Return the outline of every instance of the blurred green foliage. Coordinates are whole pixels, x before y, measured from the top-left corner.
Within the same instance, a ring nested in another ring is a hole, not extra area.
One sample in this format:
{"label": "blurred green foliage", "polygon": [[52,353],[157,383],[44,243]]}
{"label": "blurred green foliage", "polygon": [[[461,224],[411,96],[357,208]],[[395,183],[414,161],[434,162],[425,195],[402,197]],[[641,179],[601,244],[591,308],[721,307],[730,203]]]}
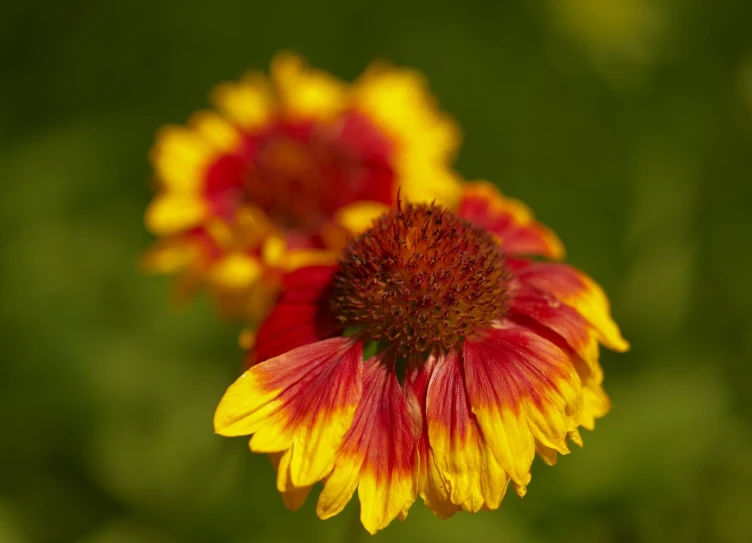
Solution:
{"label": "blurred green foliage", "polygon": [[275,51],[288,47],[308,57],[314,65],[351,79],[375,56],[424,70],[443,106],[461,122],[466,136],[457,167],[467,178],[491,178],[508,194],[524,199],[566,241],[570,261],[591,273],[610,293],[616,318],[634,347],[627,355],[602,354],[614,408],[579,449],[552,468],[536,462],[529,494],[521,501],[510,493],[500,511],[438,521],[417,503],[407,519],[375,537],[382,541],[700,541],[752,542],[752,394],[752,285],[750,274],[752,179],[752,6],[746,1],[652,0],[549,0],[541,2],[414,3],[394,0],[365,4],[342,1],[216,2],[73,1],[5,4],[0,17],[0,422],[0,542],[78,542],[86,543],[348,541],[356,504],[329,522],[316,520],[312,502],[295,515],[285,510],[274,488],[273,471],[265,457],[248,453],[243,441],[217,438],[211,432],[212,409],[239,369],[238,325],[219,322],[206,298],[178,310],[169,304],[167,279],[140,276],[135,261],[150,241],[140,221],[151,192],[146,154],[159,124],[182,121],[207,103],[206,94],[217,81],[238,78],[247,68],[265,68]]}

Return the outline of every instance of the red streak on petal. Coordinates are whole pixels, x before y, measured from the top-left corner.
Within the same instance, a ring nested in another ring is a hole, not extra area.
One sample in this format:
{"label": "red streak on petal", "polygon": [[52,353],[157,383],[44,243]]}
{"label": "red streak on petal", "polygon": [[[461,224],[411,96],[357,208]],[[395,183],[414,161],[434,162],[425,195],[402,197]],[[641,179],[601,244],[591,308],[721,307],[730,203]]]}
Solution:
{"label": "red streak on petal", "polygon": [[319,505],[326,518],[336,513],[346,504],[357,485],[361,506],[361,519],[365,528],[372,533],[384,528],[397,516],[405,514],[416,498],[413,470],[416,446],[420,429],[420,419],[416,420],[409,389],[404,392],[396,377],[393,361],[388,363],[377,356],[365,362],[363,372],[363,394],[354,415],[352,425],[346,434],[333,471],[327,482]]}
{"label": "red streak on petal", "polygon": [[436,421],[443,425],[449,432],[453,447],[460,448],[466,444],[466,438],[471,426],[475,424],[473,415],[471,413],[457,352],[452,351],[440,357],[433,372],[428,389],[426,407],[426,417],[429,422]]}
{"label": "red streak on petal", "polygon": [[547,338],[565,350],[568,348],[573,350],[582,356],[586,354],[586,350],[591,344],[590,324],[576,311],[549,294],[538,290],[530,286],[524,285],[512,293],[510,304],[510,319],[526,326],[536,323],[557,334],[567,345],[563,345],[555,338]]}
{"label": "red streak on petal", "polygon": [[[508,255],[538,255],[550,258],[561,258],[561,248],[560,243],[553,233],[540,223],[534,220],[523,223],[510,212],[495,208],[493,201],[486,196],[470,192],[464,196],[458,207],[457,215],[483,227],[500,238],[503,248]],[[503,201],[503,197],[498,195],[499,201]]]}
{"label": "red streak on petal", "polygon": [[353,423],[345,438],[341,454],[355,454],[364,456],[364,469],[370,471],[382,484],[388,484],[396,476],[412,473],[414,454],[420,429],[420,421],[416,424],[407,399],[396,376],[393,366],[377,358],[373,358],[365,363],[363,373],[363,394],[354,416]]}
{"label": "red streak on petal", "polygon": [[567,379],[573,370],[568,356],[554,344],[530,330],[506,320],[503,328],[488,331],[486,337],[479,341],[466,342],[465,363],[465,374],[468,391],[472,405],[494,405],[509,409],[515,413],[519,412],[521,399],[524,395],[532,400],[537,405],[543,405],[548,391],[555,389],[557,380]]}
{"label": "red streak on petal", "polygon": [[336,337],[301,347],[283,356],[269,360],[257,367],[264,378],[264,389],[269,390],[282,390],[278,397],[288,415],[287,427],[305,423],[309,420],[321,418],[331,411],[356,404],[360,396],[362,365],[362,345],[349,338]]}
{"label": "red streak on petal", "polygon": [[508,263],[510,269],[521,283],[553,296],[583,316],[596,331],[598,340],[610,349],[622,352],[628,350],[629,344],[621,335],[618,327],[611,317],[608,299],[599,285],[584,273],[572,267],[560,263],[536,262],[517,260]]}
{"label": "red streak on petal", "polygon": [[287,275],[283,280],[283,288],[280,300],[261,325],[257,334],[257,340],[246,360],[246,369],[257,363],[278,356],[298,347],[316,342],[336,335],[342,330],[329,309],[327,293],[332,274],[336,268],[320,266],[299,269]]}
{"label": "red streak on petal", "polygon": [[578,295],[587,288],[587,284],[583,281],[581,272],[570,266],[565,264],[549,262],[537,262],[518,260],[513,262],[508,260],[508,266],[513,266],[520,280],[541,290],[555,295],[559,298],[570,298]]}

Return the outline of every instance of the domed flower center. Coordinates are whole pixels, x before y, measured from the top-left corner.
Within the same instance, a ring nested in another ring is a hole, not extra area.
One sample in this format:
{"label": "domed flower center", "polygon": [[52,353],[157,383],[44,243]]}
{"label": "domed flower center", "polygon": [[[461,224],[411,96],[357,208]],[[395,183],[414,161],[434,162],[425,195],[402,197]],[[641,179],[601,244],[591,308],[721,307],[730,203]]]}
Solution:
{"label": "domed flower center", "polygon": [[390,203],[394,193],[394,177],[391,142],[364,116],[354,112],[350,112],[331,122],[303,121],[286,121],[271,125],[258,132],[246,135],[242,152],[224,156],[210,169],[206,195],[219,215],[232,218],[240,205],[250,203],[264,211],[274,224],[283,229],[311,233],[331,218],[338,209],[354,201],[367,200]]}
{"label": "domed flower center", "polygon": [[407,205],[377,219],[372,227],[349,244],[333,280],[332,311],[343,326],[357,330],[365,339],[379,343],[385,347],[393,346],[399,355],[406,357],[416,353],[446,351],[458,346],[465,337],[474,336],[506,313],[508,277],[505,268],[505,258],[497,242],[488,232],[434,205]]}

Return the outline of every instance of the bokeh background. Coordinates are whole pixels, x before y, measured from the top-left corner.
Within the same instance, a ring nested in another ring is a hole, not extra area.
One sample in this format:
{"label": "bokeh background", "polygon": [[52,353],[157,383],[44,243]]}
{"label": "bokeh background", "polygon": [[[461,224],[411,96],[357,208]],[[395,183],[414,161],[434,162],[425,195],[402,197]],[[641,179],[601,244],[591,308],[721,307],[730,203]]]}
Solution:
{"label": "bokeh background", "polygon": [[116,2],[72,0],[65,2],[11,2],[3,5],[0,26],[0,542],[85,543],[351,541],[355,503],[329,522],[316,520],[311,499],[300,513],[288,513],[274,489],[273,472],[265,456],[248,454],[244,440],[216,438],[210,429],[213,409],[241,363],[236,324],[218,321],[207,298],[177,309],[169,303],[169,281],[139,274],[137,257],[151,240],[142,225],[142,212],[150,196],[150,169],[145,156],[159,124],[183,122],[193,110],[206,106],[209,88],[253,68],[264,68],[278,49],[293,48],[319,67],[351,80],[375,56],[424,70],[442,104],[463,126],[466,138],[456,166],[466,177],[494,179],[507,194],[524,199],[566,241],[570,261],[591,273],[610,292],[616,317],[634,348],[627,355],[602,354],[614,408],[579,448],[552,469],[536,461],[529,493],[522,501],[510,493],[500,511],[438,521],[418,503],[405,523],[395,522],[374,541],[647,542],[752,542],[752,340],[752,287],[749,252],[752,245],[752,6],[747,1],[653,0],[547,0],[539,2],[456,2],[450,5],[389,0],[365,4],[341,0],[260,2],[217,0],[210,3],[163,0]]}

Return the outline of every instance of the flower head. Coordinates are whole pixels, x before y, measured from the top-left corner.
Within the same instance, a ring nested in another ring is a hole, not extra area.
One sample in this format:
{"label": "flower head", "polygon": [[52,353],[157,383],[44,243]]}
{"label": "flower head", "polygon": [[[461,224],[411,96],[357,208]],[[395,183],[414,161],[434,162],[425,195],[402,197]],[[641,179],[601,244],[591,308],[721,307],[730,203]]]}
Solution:
{"label": "flower head", "polygon": [[522,203],[504,198],[487,184],[468,185],[455,213],[433,204],[405,204],[380,217],[371,227],[349,243],[338,265],[302,268],[287,276],[280,301],[260,328],[257,343],[249,357],[249,369],[228,389],[215,414],[215,428],[220,435],[251,435],[251,450],[271,453],[278,469],[278,486],[289,508],[297,508],[315,482],[324,481],[316,511],[322,519],[338,514],[358,489],[363,526],[372,533],[385,527],[395,518],[403,519],[418,495],[442,519],[462,510],[498,509],[510,480],[519,495],[525,494],[535,453],[552,465],[558,453],[569,453],[567,439],[581,445],[578,427],[593,428],[594,419],[607,413],[610,403],[601,386],[603,375],[598,360],[598,342],[620,352],[629,348],[610,316],[605,294],[588,276],[564,264],[525,259],[525,255],[560,257],[563,249],[554,234],[534,220]]}
{"label": "flower head", "polygon": [[263,314],[276,294],[282,275],[300,267],[333,262],[350,234],[366,228],[373,218],[394,205],[398,189],[411,201],[434,201],[453,206],[459,194],[457,181],[449,166],[460,139],[455,124],[438,110],[422,76],[415,71],[374,64],[351,86],[328,74],[307,67],[299,57],[281,53],[272,63],[270,79],[254,72],[240,82],[220,84],[212,94],[217,110],[196,113],[185,127],[167,127],[161,130],[151,153],[159,190],[147,211],[146,224],[153,233],[162,238],[146,256],[146,267],[157,272],[179,273],[182,292],[208,282],[229,315],[253,320]]}
{"label": "flower head", "polygon": [[333,277],[330,306],[339,324],[356,329],[364,340],[379,343],[405,357],[423,353],[435,353],[456,348],[465,337],[471,337],[503,316],[506,311],[508,279],[501,248],[490,233],[435,205],[414,205],[410,204],[378,219],[368,233],[349,244]]}

